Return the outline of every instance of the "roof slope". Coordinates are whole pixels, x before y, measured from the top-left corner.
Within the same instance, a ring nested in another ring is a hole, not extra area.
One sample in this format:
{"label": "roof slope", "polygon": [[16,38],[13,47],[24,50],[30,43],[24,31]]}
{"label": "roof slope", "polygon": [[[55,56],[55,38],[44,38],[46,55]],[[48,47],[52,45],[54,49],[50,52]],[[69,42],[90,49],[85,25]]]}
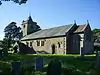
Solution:
{"label": "roof slope", "polygon": [[66,25],[52,28],[41,30],[34,33],[28,35],[22,38],[21,40],[25,40],[32,39],[40,38],[49,37],[58,36],[65,35],[65,33],[69,31],[73,26],[75,24],[69,24],[71,25]]}
{"label": "roof slope", "polygon": [[76,33],[83,32],[87,26],[86,24],[82,25],[77,26],[79,27],[73,32]]}

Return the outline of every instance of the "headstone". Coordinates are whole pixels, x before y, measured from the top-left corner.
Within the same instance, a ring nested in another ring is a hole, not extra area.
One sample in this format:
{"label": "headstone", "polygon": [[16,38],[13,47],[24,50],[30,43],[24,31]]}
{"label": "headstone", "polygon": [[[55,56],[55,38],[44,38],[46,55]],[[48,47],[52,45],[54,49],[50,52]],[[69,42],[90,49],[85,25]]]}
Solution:
{"label": "headstone", "polygon": [[99,51],[96,57],[96,62],[95,67],[96,69],[100,69],[100,53]]}
{"label": "headstone", "polygon": [[17,61],[14,61],[10,64],[12,64],[12,71],[14,74],[15,75],[19,75],[21,68],[21,62]]}
{"label": "headstone", "polygon": [[6,59],[8,58],[8,50],[3,50],[3,58]]}
{"label": "headstone", "polygon": [[47,70],[47,71],[46,75],[61,75],[61,64],[59,60],[57,59],[53,60],[52,59],[48,65]]}
{"label": "headstone", "polygon": [[39,56],[41,57],[37,57],[36,59],[35,66],[36,71],[39,71],[43,69],[43,57]]}
{"label": "headstone", "polygon": [[2,50],[0,50],[0,59],[2,56]]}
{"label": "headstone", "polygon": [[83,48],[81,48],[81,57],[84,58],[85,52]]}
{"label": "headstone", "polygon": [[22,60],[21,63],[22,66],[34,66],[34,60]]}
{"label": "headstone", "polygon": [[100,52],[97,52],[96,55],[96,61],[94,67],[96,69],[97,75],[100,75]]}

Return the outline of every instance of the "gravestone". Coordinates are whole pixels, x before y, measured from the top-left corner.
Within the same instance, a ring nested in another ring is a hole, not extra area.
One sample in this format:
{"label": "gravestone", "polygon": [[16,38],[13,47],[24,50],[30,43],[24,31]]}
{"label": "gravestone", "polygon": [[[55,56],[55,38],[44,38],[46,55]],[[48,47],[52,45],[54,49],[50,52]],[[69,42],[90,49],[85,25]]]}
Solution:
{"label": "gravestone", "polygon": [[4,50],[2,51],[3,53],[3,58],[6,59],[8,58],[8,50]]}
{"label": "gravestone", "polygon": [[85,52],[83,48],[81,48],[81,58],[84,58]]}
{"label": "gravestone", "polygon": [[55,60],[51,60],[49,64],[48,63],[47,71],[46,75],[61,75],[61,64],[59,60],[57,59],[53,59]]}
{"label": "gravestone", "polygon": [[0,58],[2,58],[2,50],[0,50]]}
{"label": "gravestone", "polygon": [[100,53],[99,51],[96,55],[96,62],[95,67],[96,69],[100,69]]}
{"label": "gravestone", "polygon": [[19,75],[20,74],[21,66],[21,62],[17,61],[14,61],[10,64],[12,64],[12,73],[15,75]]}
{"label": "gravestone", "polygon": [[95,68],[98,75],[100,75],[100,52],[97,52],[96,55],[96,61],[94,67]]}
{"label": "gravestone", "polygon": [[39,71],[43,69],[43,57],[39,56],[41,57],[36,57],[35,67],[36,71]]}
{"label": "gravestone", "polygon": [[21,63],[22,66],[33,66],[34,68],[34,60],[22,60]]}

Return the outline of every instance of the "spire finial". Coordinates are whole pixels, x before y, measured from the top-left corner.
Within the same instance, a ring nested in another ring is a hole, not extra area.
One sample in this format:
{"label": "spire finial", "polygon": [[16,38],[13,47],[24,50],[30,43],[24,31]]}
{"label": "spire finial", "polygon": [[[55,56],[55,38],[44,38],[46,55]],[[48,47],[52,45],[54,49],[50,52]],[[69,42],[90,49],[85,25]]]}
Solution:
{"label": "spire finial", "polygon": [[74,24],[76,24],[76,20],[74,20]]}
{"label": "spire finial", "polygon": [[87,25],[89,25],[89,21],[87,19]]}
{"label": "spire finial", "polygon": [[29,11],[29,14],[28,21],[32,21],[31,13]]}
{"label": "spire finial", "polygon": [[29,16],[31,16],[31,12],[29,12]]}

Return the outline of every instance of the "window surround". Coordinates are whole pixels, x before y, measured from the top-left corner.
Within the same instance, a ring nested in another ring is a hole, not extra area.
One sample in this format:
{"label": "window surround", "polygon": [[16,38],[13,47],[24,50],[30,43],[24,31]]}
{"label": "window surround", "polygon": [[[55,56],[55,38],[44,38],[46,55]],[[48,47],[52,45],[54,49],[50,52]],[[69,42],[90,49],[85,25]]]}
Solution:
{"label": "window surround", "polygon": [[44,41],[41,41],[41,46],[44,46]]}

